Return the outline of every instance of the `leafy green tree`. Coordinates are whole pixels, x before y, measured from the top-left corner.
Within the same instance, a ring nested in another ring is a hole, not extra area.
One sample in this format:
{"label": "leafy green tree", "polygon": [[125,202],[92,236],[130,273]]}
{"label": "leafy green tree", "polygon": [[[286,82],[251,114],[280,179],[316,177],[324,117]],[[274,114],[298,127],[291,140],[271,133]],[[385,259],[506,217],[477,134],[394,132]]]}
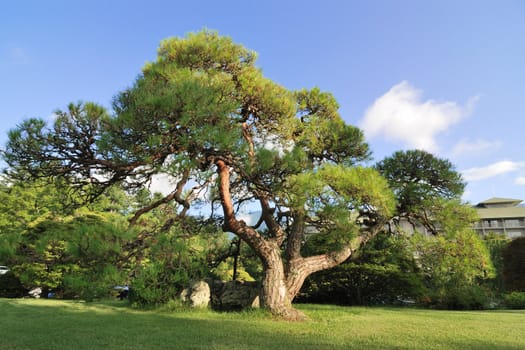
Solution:
{"label": "leafy green tree", "polygon": [[127,222],[124,217],[111,214],[97,213],[85,210],[76,211],[73,215],[62,217],[42,217],[29,224],[23,232],[16,248],[15,254],[11,255],[9,260],[15,273],[26,288],[41,287],[47,296],[47,291],[53,290],[59,296],[79,297],[88,300],[106,295],[110,292],[112,286],[126,280],[126,270],[120,268],[126,259],[126,253],[122,248],[136,235],[128,229]]}
{"label": "leafy green tree", "polygon": [[465,229],[447,237],[443,235],[430,237],[417,234],[413,237],[414,248],[422,271],[425,276],[427,291],[425,303],[439,307],[455,309],[469,309],[484,308],[487,301],[487,294],[480,285],[480,281],[494,277],[494,269],[490,257],[490,253],[480,237],[472,229]]}
{"label": "leafy green tree", "polygon": [[[388,181],[397,199],[396,213],[392,220],[394,233],[402,231],[399,224],[404,221],[410,223],[414,229],[414,251],[424,274],[430,302],[446,307],[457,308],[463,307],[470,308],[479,307],[487,299],[479,286],[479,281],[493,276],[493,268],[488,251],[482,241],[471,228],[477,217],[475,211],[469,206],[461,203],[460,197],[463,192],[465,184],[450,162],[422,150],[398,151],[375,166]],[[429,235],[419,235],[422,227]]]}
{"label": "leafy green tree", "polygon": [[[338,113],[338,106],[333,96],[318,89],[290,91],[265,77],[255,65],[255,53],[213,32],[203,31],[184,38],[171,38],[162,42],[155,62],[147,64],[133,86],[119,94],[114,101],[114,115],[94,103],[71,104],[66,111],[58,111],[54,125],[49,129],[42,120],[30,119],[11,132],[4,157],[10,168],[10,177],[60,177],[67,180],[85,197],[92,199],[116,183],[130,189],[143,187],[156,174],[170,174],[177,180],[172,192],[137,211],[130,221],[134,225],[144,213],[167,203],[177,203],[178,210],[165,219],[165,228],[178,221],[197,205],[212,205],[207,211],[217,215],[217,205],[222,209],[222,229],[238,236],[255,251],[262,264],[261,304],[276,314],[292,320],[305,317],[291,305],[306,277],[314,272],[333,267],[343,262],[379,231],[393,206],[393,198],[385,180],[374,170],[358,165],[370,155],[361,130],[345,123]],[[331,249],[312,256],[303,255],[302,245],[310,235],[330,235],[332,244]],[[262,214],[256,225],[249,225],[239,218],[237,209],[244,205],[258,208]]]}
{"label": "leafy green tree", "polygon": [[499,234],[494,233],[490,233],[484,236],[483,240],[489,252],[492,263],[494,267],[494,277],[486,282],[486,285],[497,294],[501,294],[505,291],[504,276],[504,266],[503,253],[506,248],[511,240]]}
{"label": "leafy green tree", "polygon": [[88,299],[107,294],[110,290],[110,286],[125,280],[130,259],[128,251],[124,251],[136,238],[137,234],[129,229],[124,214],[128,209],[123,205],[125,194],[113,189],[90,204],[90,208],[85,207],[79,208],[79,202],[72,196],[66,183],[60,183],[56,180],[50,183],[39,180],[35,181],[5,181],[0,186],[0,261],[12,269],[14,278],[26,288],[42,287],[45,296],[47,290],[53,290],[59,297],[72,296]]}
{"label": "leafy green tree", "polygon": [[126,219],[137,202],[147,205],[156,200],[156,196],[143,189],[133,197],[115,187],[111,187],[93,203],[76,209],[64,206],[59,199],[64,195],[54,185],[41,182],[31,183],[16,183],[4,184],[1,205],[5,210],[0,213],[1,224],[0,239],[0,261],[10,266],[14,273],[9,279],[10,283],[22,283],[21,288],[11,289],[3,288],[5,295],[14,295],[30,288],[41,287],[45,296],[50,289],[59,297],[72,297],[90,300],[108,295],[112,290],[112,286],[131,282],[129,276],[134,276],[133,282],[135,302],[145,302],[158,303],[176,295],[188,278],[199,278],[209,275],[209,271],[224,250],[227,240],[224,234],[218,234],[216,225],[196,222],[189,218],[168,230],[163,230],[161,218],[171,213],[173,206],[166,204],[158,207],[142,216],[140,221],[130,229]]}
{"label": "leafy green tree", "polygon": [[65,192],[60,190],[55,184],[42,181],[21,182],[21,181],[10,182],[4,178],[0,178],[0,260],[4,264],[11,264],[10,258],[14,255],[18,245],[22,239],[22,234],[27,228],[32,223],[42,218],[52,218],[61,215],[66,215],[72,212],[73,208],[70,200]]}

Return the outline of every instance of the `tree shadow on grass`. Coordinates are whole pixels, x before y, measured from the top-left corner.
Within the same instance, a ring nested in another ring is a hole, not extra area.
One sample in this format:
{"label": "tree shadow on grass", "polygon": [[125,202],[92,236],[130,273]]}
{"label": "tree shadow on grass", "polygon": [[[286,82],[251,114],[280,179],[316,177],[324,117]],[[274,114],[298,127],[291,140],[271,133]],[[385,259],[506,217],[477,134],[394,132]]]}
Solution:
{"label": "tree shadow on grass", "polygon": [[309,344],[300,332],[295,333],[283,326],[291,323],[273,321],[270,319],[261,321],[257,314],[252,317],[248,314],[222,314],[204,311],[190,312],[185,311],[179,314],[175,311],[170,313],[164,312],[135,310],[128,308],[123,304],[90,304],[66,301],[50,301],[0,300],[2,315],[1,325],[6,335],[1,338],[0,349],[73,349],[77,350],[90,349],[252,349],[345,349],[333,345],[328,337],[325,341],[322,336],[315,340],[315,344]]}

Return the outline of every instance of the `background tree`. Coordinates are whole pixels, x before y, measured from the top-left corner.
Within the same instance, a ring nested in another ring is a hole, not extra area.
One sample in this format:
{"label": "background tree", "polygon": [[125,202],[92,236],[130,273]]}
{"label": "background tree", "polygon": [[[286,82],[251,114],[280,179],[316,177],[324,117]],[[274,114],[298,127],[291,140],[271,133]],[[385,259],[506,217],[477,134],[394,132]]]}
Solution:
{"label": "background tree", "polygon": [[11,274],[2,280],[0,296],[24,296],[29,288],[42,287],[44,298],[50,290],[58,298],[77,298],[91,300],[112,294],[114,285],[131,284],[135,290],[133,302],[158,304],[176,295],[190,278],[210,277],[212,268],[222,256],[228,243],[226,235],[217,233],[218,229],[214,223],[200,223],[189,218],[163,231],[164,218],[175,208],[169,204],[161,205],[145,214],[131,229],[126,219],[131,214],[130,210],[138,203],[145,205],[158,200],[158,195],[151,195],[145,188],[135,195],[128,194],[115,187],[110,188],[95,201],[79,208],[63,205],[64,188],[38,181],[33,183],[19,182],[2,184],[0,211],[0,261],[11,268]]}
{"label": "background tree", "polygon": [[503,274],[504,264],[503,257],[503,253],[505,249],[512,240],[500,234],[494,233],[489,233],[482,238],[490,254],[491,261],[494,268],[494,277],[487,281],[486,285],[497,294],[501,294],[505,291],[505,287]]}
{"label": "background tree", "polygon": [[27,228],[32,223],[43,218],[54,218],[72,213],[73,207],[69,205],[72,202],[65,192],[59,190],[60,186],[56,186],[52,183],[50,184],[43,181],[34,181],[26,182],[16,181],[12,182],[2,177],[0,180],[0,260],[5,264],[11,264],[10,258],[14,255],[19,244],[23,238],[22,234]]}
{"label": "background tree", "polygon": [[24,238],[19,246],[14,267],[15,271],[24,285],[31,287],[41,287],[45,295],[51,290],[60,297],[77,297],[87,300],[91,300],[109,295],[112,286],[120,284],[127,279],[127,271],[122,268],[126,253],[124,249],[126,243],[134,238],[134,233],[128,229],[125,218],[120,216],[99,213],[85,210],[74,212],[74,215],[57,219],[50,219],[33,223],[23,234]]}
{"label": "background tree", "polygon": [[[400,220],[405,220],[415,226],[420,225],[433,234],[437,234],[445,218],[441,213],[444,206],[450,206],[450,200],[454,200],[460,206],[460,199],[465,187],[465,183],[450,161],[439,158],[423,150],[409,150],[407,151],[399,151],[377,163],[376,168],[388,181],[397,198],[396,214],[393,219],[394,224],[399,224]],[[451,215],[451,220],[461,220],[458,224],[463,225],[468,224],[473,215],[468,215],[466,220],[461,221],[462,217],[458,215]]]}
{"label": "background tree", "polygon": [[41,286],[44,297],[50,289],[59,296],[72,296],[89,299],[109,293],[111,286],[126,280],[127,271],[122,268],[127,254],[122,251],[127,243],[135,239],[136,234],[128,229],[125,217],[121,213],[126,210],[116,203],[117,191],[113,190],[102,196],[91,207],[75,208],[78,204],[67,193],[67,184],[46,183],[42,181],[3,183],[1,187],[0,236],[0,261],[10,266],[14,276],[26,290]]}
{"label": "background tree", "polygon": [[494,270],[490,258],[490,254],[484,243],[474,230],[466,229],[456,232],[452,235],[425,236],[418,234],[413,236],[412,241],[425,282],[426,292],[420,299],[424,305],[441,308],[454,309],[482,309],[488,307],[491,293],[483,287],[483,281],[494,277]]}
{"label": "background tree", "polygon": [[[306,278],[311,273],[339,265],[378,232],[393,205],[393,199],[386,182],[375,170],[357,165],[370,155],[361,130],[345,123],[337,112],[338,106],[332,95],[315,89],[292,92],[266,78],[255,65],[255,53],[213,32],[203,31],[184,38],[173,38],[161,42],[157,61],[147,64],[133,86],[118,95],[114,103],[114,116],[92,103],[70,105],[66,111],[58,111],[54,125],[48,129],[42,120],[31,119],[10,132],[5,157],[11,177],[60,177],[67,180],[89,199],[97,196],[112,185],[119,184],[129,189],[145,186],[156,173],[170,174],[178,180],[171,193],[137,211],[130,221],[133,225],[145,213],[169,202],[178,203],[178,210],[164,220],[166,229],[186,215],[195,203],[210,204],[213,216],[220,206],[223,230],[237,235],[252,248],[262,262],[261,303],[275,314],[291,319],[304,317],[290,305]],[[330,250],[311,256],[303,256],[302,245],[311,235],[330,235],[332,244]],[[238,217],[238,209],[244,206],[254,207],[261,212],[257,225],[249,225]]]}
{"label": "background tree", "polygon": [[[399,151],[379,162],[375,167],[386,177],[398,200],[395,215],[392,220],[395,232],[403,232],[399,224],[404,219],[412,225],[414,234],[412,239],[413,249],[425,278],[428,303],[450,308],[480,308],[486,303],[487,297],[479,285],[480,280],[491,278],[494,272],[489,253],[481,239],[471,228],[478,219],[475,210],[468,205],[461,203],[461,198],[465,185],[460,175],[449,161],[420,150],[410,150],[408,151]],[[427,232],[420,232],[422,227]]]}

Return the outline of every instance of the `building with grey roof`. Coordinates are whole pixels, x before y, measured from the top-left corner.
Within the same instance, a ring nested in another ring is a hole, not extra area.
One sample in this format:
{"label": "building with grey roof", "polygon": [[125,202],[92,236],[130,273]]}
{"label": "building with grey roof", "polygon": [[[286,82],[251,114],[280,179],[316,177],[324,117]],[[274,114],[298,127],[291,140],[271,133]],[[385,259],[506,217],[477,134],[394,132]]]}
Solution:
{"label": "building with grey roof", "polygon": [[474,227],[477,232],[482,236],[492,233],[503,235],[509,238],[515,238],[525,236],[525,207],[519,205],[523,200],[504,198],[491,198],[476,205],[475,208],[479,216],[480,220]]}

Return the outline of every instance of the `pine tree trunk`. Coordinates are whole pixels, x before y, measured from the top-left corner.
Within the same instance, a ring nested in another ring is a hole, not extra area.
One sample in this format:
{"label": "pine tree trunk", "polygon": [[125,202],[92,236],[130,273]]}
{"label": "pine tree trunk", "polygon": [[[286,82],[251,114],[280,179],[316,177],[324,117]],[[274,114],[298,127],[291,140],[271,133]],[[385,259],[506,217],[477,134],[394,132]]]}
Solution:
{"label": "pine tree trunk", "polygon": [[260,296],[260,300],[261,306],[267,309],[274,315],[289,320],[303,320],[307,317],[301,312],[292,307],[292,300],[288,292],[283,261],[281,255],[280,244],[275,241],[267,240],[262,236],[253,228],[247,225],[244,221],[236,219],[231,194],[229,189],[230,183],[230,174],[229,169],[224,161],[218,160],[216,163],[220,180],[219,187],[219,192],[224,213],[224,219],[223,229],[228,232],[232,232],[247,243],[258,255],[263,265],[263,277]]}
{"label": "pine tree trunk", "polygon": [[292,264],[293,268],[288,272],[287,277],[287,287],[289,296],[292,301],[296,297],[305,281],[307,277],[311,274],[314,269],[307,269],[308,266],[304,263],[302,264]]}
{"label": "pine tree trunk", "polygon": [[269,310],[272,314],[285,319],[295,321],[305,320],[306,316],[301,312],[292,306],[292,299],[290,296],[287,285],[284,268],[278,247],[274,247],[277,249],[272,249],[265,257],[263,265],[263,275],[260,298],[261,306]]}

